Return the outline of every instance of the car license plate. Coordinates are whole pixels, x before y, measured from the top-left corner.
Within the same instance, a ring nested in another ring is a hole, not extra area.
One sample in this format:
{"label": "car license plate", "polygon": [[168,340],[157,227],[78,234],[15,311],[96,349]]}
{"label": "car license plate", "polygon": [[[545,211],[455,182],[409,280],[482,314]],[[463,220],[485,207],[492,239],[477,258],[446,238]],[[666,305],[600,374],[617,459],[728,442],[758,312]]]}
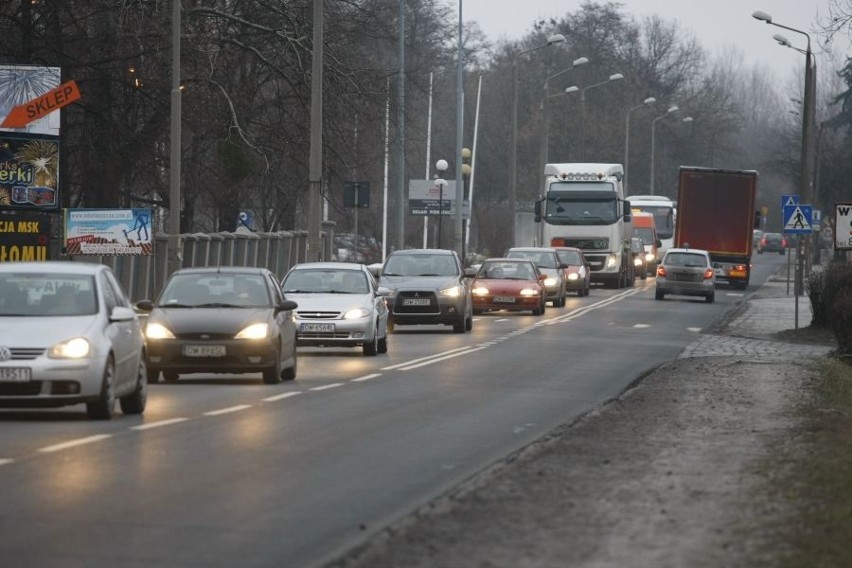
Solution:
{"label": "car license plate", "polygon": [[30,368],[0,368],[0,382],[29,382],[31,379]]}
{"label": "car license plate", "polygon": [[223,345],[188,345],[183,348],[184,355],[188,357],[222,357],[226,355],[226,347]]}
{"label": "car license plate", "polygon": [[402,303],[406,306],[426,306],[430,305],[430,300],[427,298],[404,298]]}
{"label": "car license plate", "polygon": [[323,333],[331,333],[335,332],[335,323],[300,323],[300,332],[309,333],[314,333],[318,332]]}
{"label": "car license plate", "polygon": [[496,303],[515,303],[516,299],[515,297],[501,296],[495,296],[492,300]]}

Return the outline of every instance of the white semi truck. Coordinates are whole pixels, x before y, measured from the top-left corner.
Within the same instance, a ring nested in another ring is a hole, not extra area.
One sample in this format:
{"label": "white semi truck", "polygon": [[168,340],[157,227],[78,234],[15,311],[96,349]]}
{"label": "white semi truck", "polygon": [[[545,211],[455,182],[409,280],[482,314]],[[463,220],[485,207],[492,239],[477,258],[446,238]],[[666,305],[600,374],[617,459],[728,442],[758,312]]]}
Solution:
{"label": "white semi truck", "polygon": [[544,194],[535,207],[535,220],[540,223],[541,246],[566,246],[580,248],[590,265],[592,281],[618,288],[633,285],[635,277],[630,240],[632,231],[630,203],[624,199],[622,180],[624,167],[620,164],[584,163],[554,163],[544,165]]}

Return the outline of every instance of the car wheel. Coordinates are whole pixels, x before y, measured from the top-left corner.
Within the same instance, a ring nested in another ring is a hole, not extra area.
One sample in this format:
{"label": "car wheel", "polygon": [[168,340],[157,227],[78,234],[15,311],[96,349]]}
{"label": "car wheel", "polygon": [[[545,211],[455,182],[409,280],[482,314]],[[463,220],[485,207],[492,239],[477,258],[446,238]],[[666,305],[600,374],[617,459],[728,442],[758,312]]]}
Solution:
{"label": "car wheel", "polygon": [[281,352],[280,347],[274,354],[274,361],[271,367],[263,370],[262,374],[263,376],[263,382],[266,384],[276,384],[280,382],[282,373],[281,362]]}
{"label": "car wheel", "polygon": [[642,270],[640,274],[640,279],[642,280],[646,280],[648,275],[648,272],[647,268],[643,270]]}
{"label": "car wheel", "polygon": [[482,315],[484,310],[480,309],[474,309],[473,311],[473,315]]}
{"label": "car wheel", "polygon": [[387,336],[383,336],[385,337],[380,338],[378,344],[378,353],[382,354],[387,353],[388,349],[387,344]]}
{"label": "car wheel", "polygon": [[145,365],[144,360],[140,360],[140,365],[137,377],[137,382],[136,387],[132,393],[119,399],[121,409],[123,414],[142,414],[145,410],[147,399],[147,394],[148,374]]}
{"label": "car wheel", "polygon": [[162,375],[165,382],[172,383],[178,382],[179,377],[179,373],[172,371],[163,371]]}
{"label": "car wheel", "polygon": [[540,305],[532,310],[532,315],[536,316],[540,316],[544,313],[546,304],[546,302],[542,302]]}
{"label": "car wheel", "polygon": [[453,329],[454,333],[464,333],[466,329],[466,316],[462,315],[460,320],[456,321],[453,325]]}
{"label": "car wheel", "polygon": [[387,333],[393,333],[395,329],[395,324],[391,318],[389,316],[386,327]]}
{"label": "car wheel", "polygon": [[292,354],[293,362],[291,366],[283,370],[281,377],[285,381],[292,381],[296,379],[297,367],[297,351],[295,347],[295,340]]}
{"label": "car wheel", "polygon": [[147,382],[151,384],[155,384],[159,382],[160,371],[156,369],[146,369],[146,376]]}
{"label": "car wheel", "polygon": [[114,361],[111,355],[107,359],[102,381],[101,391],[97,400],[86,404],[88,418],[94,420],[109,420],[113,417],[115,409],[114,373],[115,373]]}
{"label": "car wheel", "polygon": [[659,289],[658,288],[655,292],[655,299],[658,300],[664,300],[665,294]]}
{"label": "car wheel", "polygon": [[715,299],[715,292],[708,294],[705,298],[706,303],[713,303]]}
{"label": "car wheel", "polygon": [[465,330],[467,331],[471,331],[473,326],[473,321],[472,310],[471,313],[466,319],[465,322]]}
{"label": "car wheel", "polygon": [[376,330],[374,334],[372,339],[368,342],[364,342],[363,347],[363,356],[375,356],[378,351],[378,331]]}

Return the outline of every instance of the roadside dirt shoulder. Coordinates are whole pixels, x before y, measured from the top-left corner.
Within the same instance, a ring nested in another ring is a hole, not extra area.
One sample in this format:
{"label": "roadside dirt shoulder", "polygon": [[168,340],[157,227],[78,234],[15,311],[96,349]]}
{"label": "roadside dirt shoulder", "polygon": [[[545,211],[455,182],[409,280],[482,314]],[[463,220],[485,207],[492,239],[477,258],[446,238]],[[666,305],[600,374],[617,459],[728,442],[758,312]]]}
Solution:
{"label": "roadside dirt shoulder", "polygon": [[[524,567],[605,566],[702,567],[771,565],[783,551],[772,532],[773,521],[784,512],[764,495],[776,470],[785,466],[771,461],[778,444],[795,444],[798,425],[795,410],[814,375],[811,358],[795,354],[800,344],[778,342],[785,334],[768,334],[742,345],[741,338],[731,338],[719,355],[682,358],[661,366],[616,400],[549,435],[494,466],[330,565],[337,567]],[[762,357],[760,351],[767,343],[774,352],[790,352],[784,357]],[[714,349],[723,342],[718,335],[705,336]]]}

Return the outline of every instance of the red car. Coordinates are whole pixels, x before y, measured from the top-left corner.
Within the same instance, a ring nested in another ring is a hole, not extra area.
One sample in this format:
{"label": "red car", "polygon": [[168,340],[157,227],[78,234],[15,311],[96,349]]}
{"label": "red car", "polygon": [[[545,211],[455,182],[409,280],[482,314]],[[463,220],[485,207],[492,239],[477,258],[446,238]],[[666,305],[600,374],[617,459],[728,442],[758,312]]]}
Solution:
{"label": "red car", "polygon": [[578,296],[584,296],[589,294],[590,286],[590,268],[588,263],[585,258],[581,249],[572,247],[553,247],[556,251],[560,263],[568,265],[563,270],[565,274],[566,284],[566,290],[571,290],[577,292]]}
{"label": "red car", "polygon": [[491,258],[483,262],[472,283],[473,314],[481,314],[488,310],[509,310],[518,311],[531,310],[533,315],[541,315],[545,312],[546,302],[546,290],[543,282],[547,278],[531,260],[519,258]]}

